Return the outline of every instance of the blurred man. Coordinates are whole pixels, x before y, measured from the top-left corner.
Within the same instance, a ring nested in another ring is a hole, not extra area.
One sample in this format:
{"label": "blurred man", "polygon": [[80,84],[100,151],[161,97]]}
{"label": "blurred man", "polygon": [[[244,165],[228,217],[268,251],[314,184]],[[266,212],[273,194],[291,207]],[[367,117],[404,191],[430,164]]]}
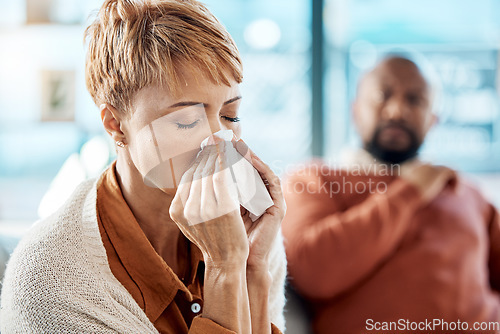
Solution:
{"label": "blurred man", "polygon": [[313,325],[315,333],[435,333],[456,331],[460,333],[495,333],[499,331],[500,299],[495,291],[500,287],[500,225],[498,212],[478,192],[450,169],[422,163],[418,160],[417,153],[427,133],[435,121],[432,111],[432,93],[429,85],[417,66],[407,58],[391,57],[384,60],[362,78],[353,107],[353,116],[364,146],[350,163],[348,168],[334,169],[318,162],[298,171],[288,179],[286,195],[288,209],[283,225],[292,284],[311,305],[314,315]]}

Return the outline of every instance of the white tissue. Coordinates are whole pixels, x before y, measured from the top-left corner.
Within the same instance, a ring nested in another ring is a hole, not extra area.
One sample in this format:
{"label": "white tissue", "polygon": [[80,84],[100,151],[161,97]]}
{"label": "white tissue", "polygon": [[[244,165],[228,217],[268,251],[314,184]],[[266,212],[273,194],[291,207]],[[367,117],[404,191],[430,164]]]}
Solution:
{"label": "white tissue", "polygon": [[[226,152],[227,162],[230,167],[237,190],[239,203],[247,210],[252,221],[256,220],[270,207],[274,205],[273,201],[257,170],[253,167],[251,163],[240,154],[234,147],[231,141],[234,135],[232,130],[222,130],[211,135],[230,143],[226,146]],[[206,147],[210,136],[201,143],[201,150]]]}

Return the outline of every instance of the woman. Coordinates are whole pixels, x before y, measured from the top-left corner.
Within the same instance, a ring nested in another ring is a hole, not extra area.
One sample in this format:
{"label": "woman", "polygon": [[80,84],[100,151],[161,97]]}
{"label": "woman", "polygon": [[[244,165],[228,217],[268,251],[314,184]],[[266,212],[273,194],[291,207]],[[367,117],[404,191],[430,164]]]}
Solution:
{"label": "woman", "polygon": [[207,146],[198,154],[201,140],[220,130],[232,130],[237,142],[241,133],[237,110],[241,99],[238,86],[242,79],[241,61],[234,42],[219,22],[198,2],[190,0],[106,0],[87,32],[89,48],[86,64],[87,87],[95,102],[99,106],[104,127],[116,143],[117,159],[99,179],[84,182],[59,211],[47,219],[36,224],[16,249],[7,268],[2,294],[1,333],[278,333],[284,326],[283,318],[285,262],[281,239],[277,237],[285,208],[279,180],[265,164],[253,154],[248,158],[266,182],[273,204],[256,221],[236,202],[230,186],[232,179],[226,157],[229,143],[210,136]]}

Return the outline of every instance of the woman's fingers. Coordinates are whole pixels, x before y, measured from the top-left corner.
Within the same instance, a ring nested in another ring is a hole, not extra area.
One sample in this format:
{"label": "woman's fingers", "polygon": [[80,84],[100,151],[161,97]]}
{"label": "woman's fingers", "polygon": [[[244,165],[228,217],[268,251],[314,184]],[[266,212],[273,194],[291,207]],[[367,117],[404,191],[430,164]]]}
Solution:
{"label": "woman's fingers", "polygon": [[253,166],[257,169],[268,189],[275,206],[283,210],[283,214],[286,207],[285,204],[280,180],[278,176],[273,172],[269,166],[260,160],[255,153],[251,152]]}
{"label": "woman's fingers", "polygon": [[203,173],[201,183],[201,203],[203,204],[201,208],[201,220],[207,221],[216,218],[217,206],[216,198],[214,189],[213,184],[213,175],[214,175],[217,162],[217,147],[213,145],[205,149],[209,149],[207,161],[203,169]]}
{"label": "woman's fingers", "polygon": [[218,157],[216,164],[215,172],[213,178],[213,186],[216,198],[217,206],[222,214],[226,214],[239,209],[238,192],[235,181],[231,172],[231,167],[228,163],[225,153],[225,148],[226,142],[222,142],[220,146]]}
{"label": "woman's fingers", "polygon": [[253,153],[245,142],[241,139],[239,139],[234,145],[235,149],[251,164],[252,164],[252,153]]}
{"label": "woman's fingers", "polygon": [[235,147],[238,152],[248,161],[255,167],[261,176],[266,186],[269,190],[273,199],[278,199],[283,197],[280,180],[274,173],[267,164],[264,163],[248,146],[242,139],[241,139],[236,142]]}
{"label": "woman's fingers", "polygon": [[211,148],[208,148],[200,153],[201,159],[194,172],[190,186],[189,196],[184,204],[184,215],[187,219],[190,225],[198,224],[202,222],[201,212],[203,203],[201,199],[202,193],[203,172],[210,156]]}
{"label": "woman's fingers", "polygon": [[190,194],[191,190],[191,186],[193,179],[194,174],[203,157],[199,154],[193,163],[187,171],[183,175],[180,182],[173,200],[171,204],[169,212],[171,217],[175,222],[180,223],[186,223],[186,220],[184,216],[184,210],[185,206]]}
{"label": "woman's fingers", "polygon": [[248,240],[239,210],[238,192],[225,155],[225,142],[217,142],[204,148],[200,153],[196,162],[183,177],[177,194],[173,202],[179,203],[178,207],[182,207],[180,219],[176,219],[171,215],[179,226],[181,230],[202,252],[205,259],[211,259],[212,263],[240,262],[248,257]]}
{"label": "woman's fingers", "polygon": [[187,201],[193,179],[194,174],[196,170],[203,158],[204,157],[199,153],[192,165],[188,169],[182,176],[174,199],[178,199],[184,206]]}
{"label": "woman's fingers", "polygon": [[250,217],[249,211],[242,206],[240,206],[240,214],[243,220],[247,234],[249,233],[251,228],[253,224],[253,222]]}

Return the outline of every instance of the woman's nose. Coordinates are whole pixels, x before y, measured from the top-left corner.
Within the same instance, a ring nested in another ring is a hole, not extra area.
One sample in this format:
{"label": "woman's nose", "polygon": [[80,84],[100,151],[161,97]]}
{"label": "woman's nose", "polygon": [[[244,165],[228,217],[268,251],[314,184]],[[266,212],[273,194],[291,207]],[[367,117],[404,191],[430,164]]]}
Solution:
{"label": "woman's nose", "polygon": [[208,118],[210,129],[212,134],[217,132],[224,128],[222,124],[219,116],[217,115],[209,115]]}

